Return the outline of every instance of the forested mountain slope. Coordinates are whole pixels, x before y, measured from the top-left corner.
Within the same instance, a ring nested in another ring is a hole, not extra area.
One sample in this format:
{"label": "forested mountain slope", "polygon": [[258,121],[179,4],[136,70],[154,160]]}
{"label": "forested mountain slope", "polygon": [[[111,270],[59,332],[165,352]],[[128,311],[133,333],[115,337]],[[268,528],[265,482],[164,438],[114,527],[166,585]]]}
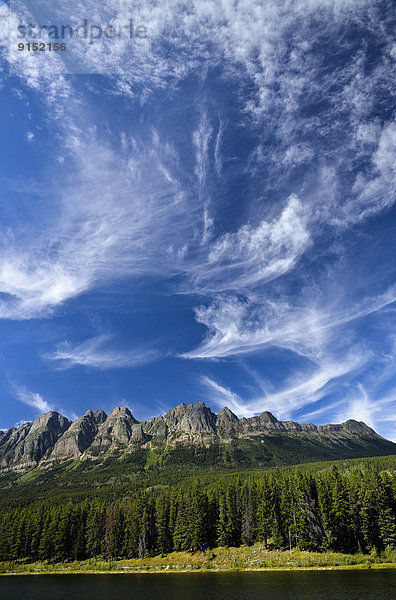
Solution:
{"label": "forested mountain slope", "polygon": [[272,469],[246,473],[216,473],[165,482],[147,486],[148,480],[140,479],[140,485],[133,492],[116,484],[84,493],[66,493],[42,498],[38,489],[36,498],[18,497],[11,493],[0,500],[0,561],[44,561],[57,562],[101,557],[110,560],[165,554],[174,551],[207,551],[217,546],[249,545],[259,542],[269,549],[333,550],[351,553],[396,548],[396,497],[395,456],[381,458],[363,459],[341,462],[337,465],[326,463]]}

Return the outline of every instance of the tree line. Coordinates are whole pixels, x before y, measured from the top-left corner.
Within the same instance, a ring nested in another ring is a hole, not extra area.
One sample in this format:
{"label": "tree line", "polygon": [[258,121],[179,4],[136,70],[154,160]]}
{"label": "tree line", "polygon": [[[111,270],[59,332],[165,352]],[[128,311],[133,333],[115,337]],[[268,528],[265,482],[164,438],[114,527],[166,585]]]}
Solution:
{"label": "tree line", "polygon": [[115,501],[100,499],[68,500],[61,503],[42,501],[25,506],[9,507],[5,501],[0,508],[0,560],[44,560],[55,562],[103,557],[110,559],[141,557],[178,551],[201,551],[219,546],[238,546],[262,542],[268,549],[283,549],[294,548],[319,551],[366,552],[374,549],[381,550],[388,546],[396,549],[396,479],[394,471],[378,471],[374,468],[341,473],[334,465],[329,472],[306,473],[297,469],[291,472],[276,470],[264,473],[257,478],[229,477],[215,485],[204,489],[197,478],[188,489],[146,490]]}

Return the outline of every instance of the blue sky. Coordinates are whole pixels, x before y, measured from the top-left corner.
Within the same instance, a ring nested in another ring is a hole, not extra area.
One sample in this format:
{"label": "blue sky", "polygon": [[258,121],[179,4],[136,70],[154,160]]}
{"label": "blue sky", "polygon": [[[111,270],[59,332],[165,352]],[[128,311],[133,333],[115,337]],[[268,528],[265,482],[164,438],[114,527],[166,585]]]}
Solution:
{"label": "blue sky", "polygon": [[[388,438],[396,439],[396,248],[395,163],[396,127],[394,115],[395,4],[389,1],[341,0],[259,0],[99,2],[73,0],[69,3],[38,1],[0,5],[2,49],[0,91],[0,427],[7,428],[53,408],[72,418],[91,408],[111,410],[117,405],[128,405],[139,420],[159,414],[180,403],[204,400],[215,412],[226,404],[241,417],[271,410],[278,418],[327,423],[353,418],[364,421]],[[76,27],[82,23],[122,26],[131,21],[146,28],[145,39],[111,38],[67,40],[66,53],[17,51],[20,24],[56,22]]]}

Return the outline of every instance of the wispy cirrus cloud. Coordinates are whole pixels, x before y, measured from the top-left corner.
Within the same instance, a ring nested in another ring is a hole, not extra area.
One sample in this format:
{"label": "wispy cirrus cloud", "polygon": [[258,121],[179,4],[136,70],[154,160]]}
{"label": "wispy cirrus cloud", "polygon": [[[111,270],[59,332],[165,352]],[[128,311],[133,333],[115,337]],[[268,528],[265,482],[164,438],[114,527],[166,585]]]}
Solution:
{"label": "wispy cirrus cloud", "polygon": [[30,390],[25,387],[14,385],[13,388],[14,393],[17,399],[27,405],[35,409],[41,414],[49,411],[53,409],[53,406],[47,401],[38,393]]}
{"label": "wispy cirrus cloud", "polygon": [[396,388],[391,389],[384,395],[377,395],[372,387],[358,382],[355,386],[349,386],[348,392],[344,397],[341,402],[337,402],[334,406],[330,406],[326,413],[332,415],[332,419],[337,422],[346,420],[352,418],[356,420],[364,422],[376,430],[381,431],[382,435],[394,441],[396,440],[396,412],[395,408],[396,392]]}
{"label": "wispy cirrus cloud", "polygon": [[367,297],[355,302],[345,297],[337,298],[337,286],[331,278],[333,295],[325,301],[321,295],[315,297],[316,292],[301,299],[302,303],[298,304],[295,300],[288,302],[286,293],[277,296],[253,294],[249,297],[221,296],[213,304],[197,308],[195,312],[197,321],[206,326],[208,334],[199,347],[183,354],[183,358],[216,359],[260,352],[269,347],[284,348],[318,363],[332,351],[335,343],[339,351],[342,344],[338,336],[342,330],[345,334],[347,325],[386,309],[396,303],[396,289],[391,285],[384,293]]}
{"label": "wispy cirrus cloud", "polygon": [[310,244],[309,217],[306,210],[300,200],[295,196],[290,196],[279,216],[271,220],[263,220],[255,227],[248,224],[241,227],[235,232],[226,233],[220,236],[206,247],[207,256],[202,255],[191,264],[186,258],[186,266],[190,268],[190,284],[202,293],[214,293],[232,290],[241,290],[276,278],[290,271]]}
{"label": "wispy cirrus cloud", "polygon": [[162,357],[159,351],[140,347],[135,349],[115,349],[111,342],[113,337],[109,335],[101,335],[74,345],[66,341],[58,345],[55,352],[44,355],[44,358],[53,361],[57,361],[59,369],[67,369],[80,366],[101,370],[133,368],[140,367],[154,362],[158,360]]}
{"label": "wispy cirrus cloud", "polygon": [[235,392],[221,385],[221,384],[207,376],[202,376],[200,382],[206,392],[205,396],[209,395],[211,401],[215,403],[218,408],[220,409],[226,406],[232,410],[238,416],[252,416],[255,412],[250,412],[249,407],[246,411],[246,404]]}
{"label": "wispy cirrus cloud", "polygon": [[350,354],[341,362],[330,362],[324,363],[308,372],[298,374],[291,377],[285,382],[283,387],[277,391],[269,391],[266,385],[264,390],[259,387],[254,395],[244,397],[223,386],[216,381],[206,376],[201,378],[201,383],[207,391],[211,401],[221,408],[226,405],[239,416],[252,416],[267,410],[271,411],[281,419],[289,419],[300,410],[307,406],[311,407],[328,395],[343,378],[364,365],[366,358],[356,351]]}
{"label": "wispy cirrus cloud", "polygon": [[43,230],[40,223],[32,223],[28,230],[16,224],[12,236],[5,234],[0,241],[0,290],[3,295],[0,301],[0,318],[21,319],[50,316],[55,308],[67,300],[95,287],[119,278],[169,272],[173,267],[165,262],[172,256],[166,250],[187,233],[193,209],[188,211],[180,195],[181,191],[176,181],[170,177],[173,158],[170,146],[163,147],[155,135],[144,147],[136,141],[130,144],[127,155],[122,158],[109,147],[99,147],[94,135],[91,140],[76,142],[70,139],[73,160],[76,165],[70,173],[66,167],[63,175],[65,184],[53,221]]}
{"label": "wispy cirrus cloud", "polygon": [[198,126],[193,132],[192,136],[195,153],[195,173],[198,186],[198,195],[202,203],[203,210],[202,221],[202,244],[206,244],[211,237],[214,223],[210,215],[210,197],[204,197],[206,180],[209,170],[209,146],[213,133],[213,129],[207,113],[202,107]]}

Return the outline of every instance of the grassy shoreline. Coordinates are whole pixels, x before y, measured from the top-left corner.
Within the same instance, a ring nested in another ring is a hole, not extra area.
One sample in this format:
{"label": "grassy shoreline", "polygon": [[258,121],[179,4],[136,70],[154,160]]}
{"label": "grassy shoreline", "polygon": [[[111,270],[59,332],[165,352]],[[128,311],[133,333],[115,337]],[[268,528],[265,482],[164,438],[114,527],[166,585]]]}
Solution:
{"label": "grassy shoreline", "polygon": [[290,551],[267,551],[261,543],[250,547],[228,548],[223,547],[203,552],[190,553],[184,552],[174,552],[165,556],[145,557],[147,558],[110,561],[100,559],[62,563],[35,562],[37,563],[7,562],[0,563],[0,576],[13,575],[75,574],[120,574],[143,573],[183,573],[247,571],[251,572],[260,571],[323,570],[376,569],[385,569],[396,568],[396,551],[386,551],[380,555],[375,553],[368,555],[359,554],[349,555],[338,553],[318,553],[294,550]]}

